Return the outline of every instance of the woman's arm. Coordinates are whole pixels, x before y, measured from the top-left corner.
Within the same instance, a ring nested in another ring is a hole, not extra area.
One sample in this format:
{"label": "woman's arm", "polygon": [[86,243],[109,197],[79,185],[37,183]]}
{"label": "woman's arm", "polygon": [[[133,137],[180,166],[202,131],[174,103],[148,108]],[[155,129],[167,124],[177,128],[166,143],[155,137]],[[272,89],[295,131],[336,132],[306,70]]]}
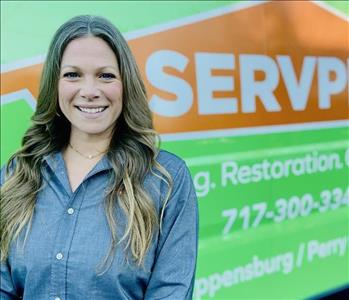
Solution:
{"label": "woman's arm", "polygon": [[3,300],[11,300],[19,299],[21,298],[17,296],[16,290],[13,284],[11,275],[9,267],[7,263],[5,262],[1,262],[0,273],[0,299]]}
{"label": "woman's arm", "polygon": [[198,211],[197,200],[194,188],[190,174],[185,164],[183,164],[173,179],[173,190],[170,198],[165,210],[164,218],[162,224],[162,230],[159,236],[156,259],[145,295],[144,300],[171,299],[177,300],[188,299],[192,299],[196,265],[198,242]]}

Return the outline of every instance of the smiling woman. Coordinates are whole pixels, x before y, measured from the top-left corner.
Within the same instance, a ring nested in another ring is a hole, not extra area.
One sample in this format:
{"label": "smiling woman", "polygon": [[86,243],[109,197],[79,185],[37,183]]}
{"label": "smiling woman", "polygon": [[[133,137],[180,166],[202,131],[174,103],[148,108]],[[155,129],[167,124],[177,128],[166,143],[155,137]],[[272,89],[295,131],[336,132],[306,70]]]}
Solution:
{"label": "smiling woman", "polygon": [[58,88],[59,88],[59,107],[63,113],[71,123],[71,133],[74,137],[77,135],[87,135],[94,134],[109,137],[113,127],[122,110],[122,84],[117,60],[115,55],[106,42],[99,38],[95,37],[85,37],[71,41],[65,50],[62,58],[61,71]]}
{"label": "smiling woman", "polygon": [[1,171],[1,213],[0,217],[1,241],[1,280],[0,293],[1,299],[95,299],[191,299],[195,274],[198,232],[198,214],[196,197],[189,172],[183,160],[158,148],[158,137],[154,129],[144,86],[134,59],[126,42],[118,30],[105,18],[90,16],[78,16],[68,21],[59,28],[51,42],[42,75],[37,107],[32,119],[33,123],[24,136],[21,149],[11,157],[6,167]]}

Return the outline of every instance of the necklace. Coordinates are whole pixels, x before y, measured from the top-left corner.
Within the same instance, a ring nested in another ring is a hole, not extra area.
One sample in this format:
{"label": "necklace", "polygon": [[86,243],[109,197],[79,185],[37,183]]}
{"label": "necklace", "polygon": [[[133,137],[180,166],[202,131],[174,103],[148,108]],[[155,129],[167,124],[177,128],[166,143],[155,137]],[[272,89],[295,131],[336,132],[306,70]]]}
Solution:
{"label": "necklace", "polygon": [[77,153],[83,157],[91,160],[92,159],[101,155],[102,154],[103,154],[107,151],[100,152],[94,155],[86,155],[82,153],[71,145],[71,143],[69,143],[69,145],[73,151],[74,150]]}

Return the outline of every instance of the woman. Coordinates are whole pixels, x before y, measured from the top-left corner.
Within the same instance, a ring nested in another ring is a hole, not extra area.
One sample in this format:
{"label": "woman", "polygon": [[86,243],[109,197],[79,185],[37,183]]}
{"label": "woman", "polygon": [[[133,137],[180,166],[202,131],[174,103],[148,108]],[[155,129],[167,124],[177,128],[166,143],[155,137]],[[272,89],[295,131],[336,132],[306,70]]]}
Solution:
{"label": "woman", "polygon": [[1,208],[0,224],[1,228],[1,299],[70,299],[191,299],[196,263],[198,222],[196,197],[190,175],[184,162],[174,155],[157,149],[157,136],[153,128],[151,114],[148,108],[145,88],[130,49],[120,33],[110,22],[100,17],[78,15],[61,26],[53,37],[43,70],[36,112],[32,119],[33,123],[24,136],[21,149],[11,157],[6,168],[2,169]]}

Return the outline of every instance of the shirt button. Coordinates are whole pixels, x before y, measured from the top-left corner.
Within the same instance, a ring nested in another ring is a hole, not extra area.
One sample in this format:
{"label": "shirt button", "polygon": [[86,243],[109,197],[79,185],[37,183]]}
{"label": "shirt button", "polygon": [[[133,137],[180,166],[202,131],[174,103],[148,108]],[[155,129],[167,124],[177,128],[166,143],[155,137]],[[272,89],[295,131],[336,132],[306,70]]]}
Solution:
{"label": "shirt button", "polygon": [[74,209],[73,208],[69,208],[67,211],[68,214],[71,215],[74,213]]}
{"label": "shirt button", "polygon": [[54,300],[62,300],[58,297],[55,297]]}
{"label": "shirt button", "polygon": [[58,253],[56,256],[56,259],[61,260],[63,258],[63,254],[62,253]]}

